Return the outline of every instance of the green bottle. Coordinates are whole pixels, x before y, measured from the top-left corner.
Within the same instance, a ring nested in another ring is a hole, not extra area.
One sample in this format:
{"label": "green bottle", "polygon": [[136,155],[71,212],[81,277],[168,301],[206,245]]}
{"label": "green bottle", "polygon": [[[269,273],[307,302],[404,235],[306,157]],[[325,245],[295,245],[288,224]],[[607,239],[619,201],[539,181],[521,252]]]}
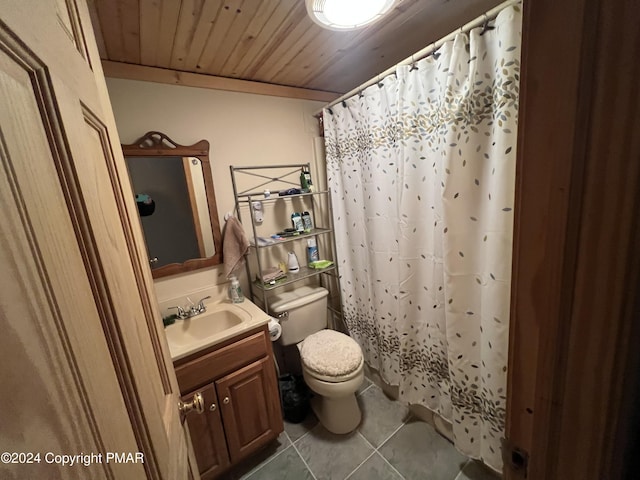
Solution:
{"label": "green bottle", "polygon": [[309,168],[310,167],[303,167],[303,173],[305,177],[307,186],[309,192],[313,192],[314,190],[311,178],[311,174]]}
{"label": "green bottle", "polygon": [[310,190],[306,175],[303,167],[301,170],[300,177],[300,181],[301,189],[303,193],[309,193]]}

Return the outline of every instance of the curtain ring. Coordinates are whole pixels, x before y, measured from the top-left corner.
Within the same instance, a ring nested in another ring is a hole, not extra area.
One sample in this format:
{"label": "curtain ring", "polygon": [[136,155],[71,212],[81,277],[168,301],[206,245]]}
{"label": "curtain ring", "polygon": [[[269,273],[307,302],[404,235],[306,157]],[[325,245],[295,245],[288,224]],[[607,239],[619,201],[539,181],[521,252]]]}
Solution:
{"label": "curtain ring", "polygon": [[437,61],[440,55],[436,50],[436,42],[433,42],[432,45],[432,50],[431,54],[436,61]]}
{"label": "curtain ring", "polygon": [[482,26],[482,29],[479,35],[481,36],[485,34],[488,30],[493,30],[495,27],[490,26],[489,23],[492,20],[487,16],[486,12],[484,15],[483,13],[484,21],[484,22]]}

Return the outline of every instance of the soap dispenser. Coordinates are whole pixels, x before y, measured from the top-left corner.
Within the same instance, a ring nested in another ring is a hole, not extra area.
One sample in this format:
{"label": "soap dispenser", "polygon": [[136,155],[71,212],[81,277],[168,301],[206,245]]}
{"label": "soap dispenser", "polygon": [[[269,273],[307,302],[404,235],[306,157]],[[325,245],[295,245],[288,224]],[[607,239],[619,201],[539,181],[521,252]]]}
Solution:
{"label": "soap dispenser", "polygon": [[233,303],[241,303],[245,300],[238,280],[236,276],[230,276],[231,283],[228,290],[228,296],[229,300]]}
{"label": "soap dispenser", "polygon": [[299,263],[296,255],[293,251],[288,253],[288,260],[287,264],[289,272],[296,273],[300,270],[299,265]]}

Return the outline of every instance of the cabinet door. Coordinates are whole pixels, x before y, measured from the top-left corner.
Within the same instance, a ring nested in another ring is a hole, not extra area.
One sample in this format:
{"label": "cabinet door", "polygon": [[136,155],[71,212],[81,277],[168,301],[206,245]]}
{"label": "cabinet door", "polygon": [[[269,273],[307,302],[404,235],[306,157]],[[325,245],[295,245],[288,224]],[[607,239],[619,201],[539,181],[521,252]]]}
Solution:
{"label": "cabinet door", "polygon": [[216,381],[216,390],[221,401],[222,415],[226,434],[228,449],[232,462],[236,462],[277,437],[283,428],[278,389],[272,356],[267,356]]}
{"label": "cabinet door", "polygon": [[199,472],[203,480],[212,478],[220,471],[226,468],[230,464],[220,412],[219,404],[213,383],[182,397],[183,402],[192,401],[194,394],[199,392],[203,394],[205,405],[205,411],[202,415],[191,414],[186,417]]}

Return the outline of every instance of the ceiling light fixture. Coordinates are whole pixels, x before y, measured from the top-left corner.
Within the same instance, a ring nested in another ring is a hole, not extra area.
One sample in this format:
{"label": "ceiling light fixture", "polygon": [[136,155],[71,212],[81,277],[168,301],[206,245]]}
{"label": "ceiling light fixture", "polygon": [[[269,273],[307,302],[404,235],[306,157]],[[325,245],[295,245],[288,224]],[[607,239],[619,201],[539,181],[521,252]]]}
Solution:
{"label": "ceiling light fixture", "polygon": [[308,13],[312,20],[316,23],[325,28],[338,31],[353,30],[372,24],[380,19],[391,10],[397,0],[305,0]]}

